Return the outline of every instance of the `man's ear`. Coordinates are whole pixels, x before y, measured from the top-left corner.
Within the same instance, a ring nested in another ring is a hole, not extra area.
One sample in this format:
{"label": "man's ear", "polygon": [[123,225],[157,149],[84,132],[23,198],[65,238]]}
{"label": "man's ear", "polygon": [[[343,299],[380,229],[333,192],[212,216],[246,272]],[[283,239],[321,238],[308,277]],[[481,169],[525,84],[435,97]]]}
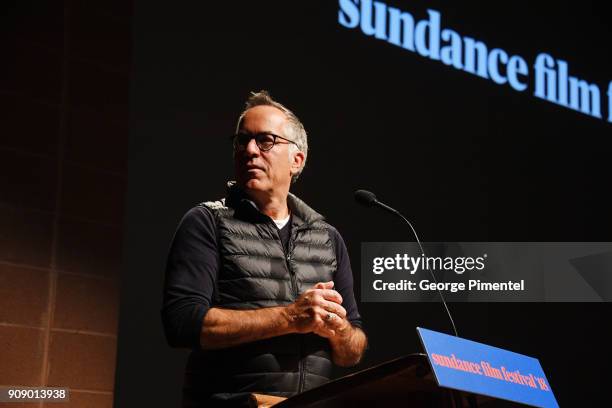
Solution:
{"label": "man's ear", "polygon": [[298,151],[294,153],[293,154],[291,160],[290,168],[291,170],[291,175],[293,175],[299,172],[302,168],[304,164],[305,159],[305,155],[302,151]]}

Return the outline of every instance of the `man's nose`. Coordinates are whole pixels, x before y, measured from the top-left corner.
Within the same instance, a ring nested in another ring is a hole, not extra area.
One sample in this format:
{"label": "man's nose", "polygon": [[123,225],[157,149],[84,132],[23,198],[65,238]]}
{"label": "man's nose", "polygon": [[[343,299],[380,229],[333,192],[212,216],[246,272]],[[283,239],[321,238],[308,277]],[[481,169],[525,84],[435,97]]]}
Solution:
{"label": "man's nose", "polygon": [[260,150],[256,142],[255,138],[251,138],[247,144],[244,149],[245,153],[249,155],[249,156],[254,155],[259,155],[260,151]]}

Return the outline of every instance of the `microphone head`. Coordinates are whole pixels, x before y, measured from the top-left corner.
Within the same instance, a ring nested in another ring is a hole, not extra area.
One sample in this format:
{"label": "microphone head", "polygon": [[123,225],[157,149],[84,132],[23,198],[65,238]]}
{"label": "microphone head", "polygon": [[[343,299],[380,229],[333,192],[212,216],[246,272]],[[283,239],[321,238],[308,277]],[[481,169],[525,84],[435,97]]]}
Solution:
{"label": "microphone head", "polygon": [[354,192],[354,197],[357,202],[362,205],[369,207],[373,206],[377,201],[375,194],[369,191],[365,190],[358,190]]}

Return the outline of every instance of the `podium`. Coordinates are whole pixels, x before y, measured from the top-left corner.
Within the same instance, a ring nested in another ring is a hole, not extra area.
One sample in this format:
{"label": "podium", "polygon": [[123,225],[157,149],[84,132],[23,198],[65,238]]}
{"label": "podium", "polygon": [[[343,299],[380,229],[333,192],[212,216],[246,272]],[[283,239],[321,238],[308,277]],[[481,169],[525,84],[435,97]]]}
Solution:
{"label": "podium", "polygon": [[361,407],[427,407],[472,408],[479,407],[488,408],[517,407],[526,405],[508,402],[497,399],[439,387],[436,382],[425,354],[417,353],[395,359],[340,378],[282,401],[274,404],[274,408],[325,408],[348,407],[352,408]]}

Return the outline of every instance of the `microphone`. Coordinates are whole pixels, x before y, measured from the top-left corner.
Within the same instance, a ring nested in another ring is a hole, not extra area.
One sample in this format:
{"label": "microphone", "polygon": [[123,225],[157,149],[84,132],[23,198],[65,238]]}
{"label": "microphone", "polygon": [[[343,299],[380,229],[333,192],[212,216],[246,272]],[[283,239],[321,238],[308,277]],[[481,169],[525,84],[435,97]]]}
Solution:
{"label": "microphone", "polygon": [[[400,217],[402,219],[409,225],[416,239],[422,254],[425,255],[425,253],[422,246],[415,229],[408,219],[395,209],[381,202],[377,199],[375,194],[369,191],[360,189],[360,190],[355,191],[354,196],[356,202],[367,207],[372,207],[377,206]],[[436,284],[437,290],[448,316],[454,332],[455,336],[459,337],[455,324],[443,294],[438,285],[438,283],[433,270],[428,268],[433,281]]]}
{"label": "microphone", "polygon": [[378,206],[396,215],[402,216],[398,211],[379,201],[377,199],[374,193],[366,190],[357,190],[354,194],[355,199],[358,203],[368,207]]}

